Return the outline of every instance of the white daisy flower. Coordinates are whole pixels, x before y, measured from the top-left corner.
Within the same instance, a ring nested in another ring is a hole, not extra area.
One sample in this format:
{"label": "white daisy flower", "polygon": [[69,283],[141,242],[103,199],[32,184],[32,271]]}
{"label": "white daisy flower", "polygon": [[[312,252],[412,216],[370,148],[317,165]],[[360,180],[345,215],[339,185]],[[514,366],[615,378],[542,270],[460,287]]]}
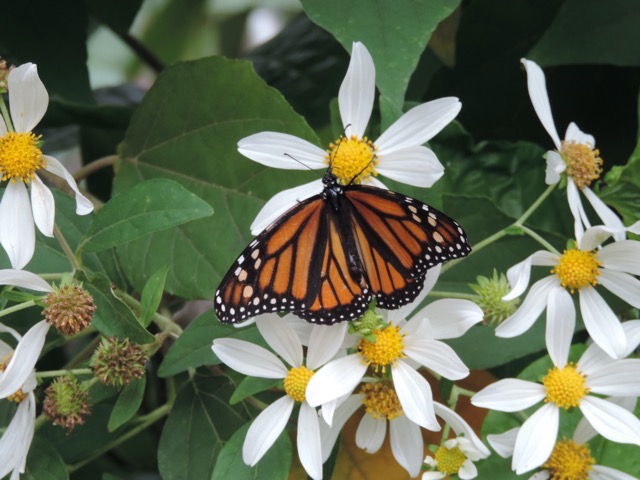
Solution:
{"label": "white daisy flower", "polygon": [[26,460],[34,433],[36,413],[33,390],[37,384],[34,372],[34,368],[44,345],[49,326],[44,320],[34,325],[23,337],[13,329],[0,323],[0,332],[10,334],[19,342],[14,351],[6,342],[0,340],[0,363],[2,363],[0,371],[0,397],[19,404],[10,423],[0,438],[0,479],[11,473],[11,480],[17,480],[20,474],[25,472]]}
{"label": "white daisy flower", "polygon": [[[331,170],[343,184],[354,183],[363,183],[385,188],[374,176],[381,174],[396,181],[419,187],[431,187],[442,175],[445,169],[431,150],[422,145],[442,130],[460,112],[461,104],[457,98],[449,97],[436,100],[417,106],[407,112],[384,132],[375,142],[371,142],[364,134],[372,112],[375,94],[375,67],[368,51],[362,43],[354,42],[350,64],[338,95],[339,107],[345,135],[332,143],[326,151],[313,144],[292,135],[274,132],[261,132],[238,141],[238,149],[241,154],[259,163],[276,168],[298,170],[327,168],[331,158]],[[322,191],[322,180],[319,180],[281,192],[273,197],[262,209],[251,226],[252,233],[256,235],[294,204]]]}
{"label": "white daisy flower", "polygon": [[[556,150],[547,152],[545,156],[547,161],[545,182],[550,185],[557,184],[561,178],[561,174],[566,173],[567,177],[567,195],[569,206],[574,217],[574,224],[575,236],[579,241],[585,229],[591,226],[581,201],[579,190],[583,193],[604,224],[612,228],[619,229],[623,227],[622,221],[589,187],[591,183],[599,178],[602,171],[602,160],[599,156],[599,152],[595,147],[595,138],[581,131],[574,122],[570,123],[565,134],[565,139],[560,141],[551,112],[544,73],[535,62],[523,58],[521,60],[527,72],[528,90],[534,108],[543,126],[553,140]],[[624,239],[624,231],[616,232],[616,239]]]}
{"label": "white daisy flower", "polygon": [[253,467],[273,444],[284,429],[296,402],[300,403],[297,433],[297,447],[300,460],[307,473],[314,479],[322,479],[322,460],[319,421],[317,411],[305,400],[305,394],[309,380],[317,369],[333,357],[339,349],[346,331],[346,323],[329,326],[314,325],[311,332],[305,365],[303,358],[303,345],[293,329],[276,314],[266,314],[256,318],[257,327],[268,344],[286,363],[289,367],[272,353],[261,347],[248,342],[229,338],[214,339],[212,349],[223,362],[233,369],[245,375],[263,378],[283,379],[286,395],[273,403],[258,415],[248,430],[243,447],[243,462]]}
{"label": "white daisy flower", "polygon": [[448,299],[435,301],[416,313],[409,322],[404,319],[418,306],[430,289],[425,287],[420,296],[412,303],[396,310],[382,311],[389,325],[373,332],[376,342],[361,338],[355,353],[330,361],[316,373],[309,383],[307,390],[307,400],[312,407],[322,405],[351,393],[363,379],[369,367],[377,371],[391,369],[391,376],[403,411],[409,420],[422,427],[436,431],[440,428],[435,417],[431,388],[426,380],[417,370],[421,365],[448,379],[457,380],[466,377],[469,371],[453,349],[440,340],[459,337],[471,327],[482,320],[483,314],[480,308],[471,301]]}
{"label": "white daisy flower", "polygon": [[477,450],[472,442],[463,436],[445,441],[438,449],[433,456],[429,456],[425,457],[424,463],[431,467],[432,471],[425,472],[422,476],[422,480],[437,480],[446,478],[450,475],[456,475],[463,480],[477,478],[478,472],[473,462],[487,457],[483,453]]}
{"label": "white daisy flower", "polygon": [[[595,287],[600,285],[636,308],[640,308],[640,281],[632,275],[640,275],[640,242],[628,240],[614,242],[601,247],[602,243],[613,234],[616,230],[598,226],[589,228],[580,240],[577,248],[566,250],[560,255],[546,251],[538,251],[522,262],[510,268],[506,274],[513,290],[502,299],[506,301],[520,296],[529,285],[531,265],[553,267],[550,275],[534,283],[517,311],[496,328],[496,335],[503,337],[512,337],[522,334],[530,328],[546,307],[547,311],[546,344],[551,358],[557,363],[567,356],[575,325],[576,311],[570,294],[578,290],[580,308],[586,329],[593,340],[612,358],[623,358],[627,345],[627,340],[617,317]],[[638,224],[626,229],[635,232]]]}
{"label": "white daisy flower", "polygon": [[[26,63],[12,70],[8,76],[8,86],[11,117],[13,128],[0,117],[0,171],[3,181],[8,181],[0,204],[0,242],[6,251],[13,268],[23,268],[33,256],[35,245],[35,234],[34,223],[43,235],[53,237],[55,209],[54,199],[51,192],[38,176],[38,169],[44,169],[63,178],[76,195],[76,213],[84,216],[93,210],[93,204],[81,194],[74,179],[58,160],[50,156],[42,154],[40,137],[31,132],[46,113],[48,105],[48,93],[38,76],[36,64]],[[29,189],[31,197],[29,201]]]}
{"label": "white daisy flower", "polygon": [[[321,422],[323,460],[327,460],[339,435],[347,420],[354,414],[359,407],[364,405],[366,414],[362,417],[356,432],[356,445],[370,453],[375,453],[382,447],[388,427],[392,452],[398,463],[414,478],[419,474],[423,462],[424,452],[424,444],[419,425],[409,419],[404,413],[395,389],[389,382],[376,382],[372,379],[365,379],[365,383],[359,393],[348,397],[336,409],[332,425]],[[467,423],[455,412],[441,403],[433,402],[436,415],[449,424],[457,435],[463,435],[474,451],[479,453],[480,458],[486,458],[490,452]]]}
{"label": "white daisy flower", "polygon": [[[567,356],[560,359],[542,380],[542,384],[518,379],[503,379],[485,388],[472,397],[471,401],[474,406],[500,411],[511,412],[524,410],[543,400],[543,405],[525,421],[515,437],[512,464],[512,469],[519,475],[541,466],[550,457],[557,439],[560,409],[578,408],[596,431],[604,437],[614,442],[640,445],[640,420],[627,410],[611,401],[591,395],[596,394],[616,396],[640,396],[640,359],[613,360],[607,357],[596,344],[592,344],[584,353],[576,364],[567,363]],[[494,448],[500,452],[492,441]]]}

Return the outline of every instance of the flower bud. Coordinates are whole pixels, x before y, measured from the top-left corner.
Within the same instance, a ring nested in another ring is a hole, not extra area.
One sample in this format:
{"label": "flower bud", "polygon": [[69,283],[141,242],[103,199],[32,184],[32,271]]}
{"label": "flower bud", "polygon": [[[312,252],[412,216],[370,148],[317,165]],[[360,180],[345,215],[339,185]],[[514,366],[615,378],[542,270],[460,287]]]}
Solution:
{"label": "flower bud", "polygon": [[512,289],[503,273],[499,274],[495,269],[491,278],[480,276],[477,277],[477,284],[469,285],[478,295],[479,299],[475,301],[484,313],[484,323],[493,325],[497,325],[515,313],[520,302],[518,298],[506,302],[501,299]]}

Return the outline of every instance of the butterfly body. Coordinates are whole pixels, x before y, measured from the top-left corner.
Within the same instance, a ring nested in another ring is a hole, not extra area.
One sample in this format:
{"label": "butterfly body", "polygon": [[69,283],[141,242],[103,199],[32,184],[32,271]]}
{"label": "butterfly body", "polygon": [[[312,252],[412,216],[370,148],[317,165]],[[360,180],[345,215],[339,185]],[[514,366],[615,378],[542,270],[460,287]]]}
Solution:
{"label": "butterfly body", "polygon": [[287,311],[315,323],[329,324],[356,319],[366,311],[371,300],[375,296],[379,307],[389,309],[397,308],[412,301],[422,289],[424,277],[428,269],[446,260],[467,255],[471,250],[463,230],[454,220],[418,200],[379,188],[361,185],[340,185],[332,173],[328,170],[323,179],[323,192],[300,202],[282,215],[255,238],[244,250],[222,280],[214,301],[216,314],[223,323],[236,323],[261,313]]}

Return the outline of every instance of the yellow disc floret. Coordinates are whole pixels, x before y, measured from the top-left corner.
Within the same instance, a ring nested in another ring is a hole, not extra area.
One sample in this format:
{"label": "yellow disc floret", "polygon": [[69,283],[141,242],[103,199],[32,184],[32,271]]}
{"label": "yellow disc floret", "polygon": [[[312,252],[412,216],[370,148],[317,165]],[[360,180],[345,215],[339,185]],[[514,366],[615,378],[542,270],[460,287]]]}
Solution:
{"label": "yellow disc floret", "polygon": [[599,268],[602,264],[598,261],[596,252],[592,251],[585,251],[577,249],[570,249],[563,252],[558,264],[551,272],[558,277],[562,286],[573,293],[577,289],[579,292],[582,287],[597,285],[597,277],[600,273]]}
{"label": "yellow disc floret", "polygon": [[467,459],[465,455],[458,446],[452,448],[448,448],[443,445],[439,447],[434,456],[437,463],[437,470],[448,475],[457,474],[464,463]]}
{"label": "yellow disc floret", "polygon": [[593,181],[599,178],[602,172],[602,165],[603,161],[599,155],[599,150],[582,143],[563,141],[560,152],[567,165],[566,173],[572,177],[578,188],[582,189],[589,186]]}
{"label": "yellow disc floret", "polygon": [[7,400],[18,404],[20,403],[27,398],[27,393],[23,392],[22,387],[15,392],[7,397]]}
{"label": "yellow disc floret", "polygon": [[324,160],[331,166],[332,173],[345,185],[351,183],[360,184],[363,180],[372,175],[377,175],[375,168],[378,162],[375,152],[376,148],[371,141],[365,137],[361,139],[353,135],[349,138],[341,137],[329,146],[328,153]]}
{"label": "yellow disc floret", "polygon": [[589,472],[595,462],[587,445],[576,444],[573,440],[564,440],[556,443],[551,455],[543,467],[549,470],[551,480],[585,480],[589,479]]}
{"label": "yellow disc floret", "polygon": [[392,420],[403,414],[402,406],[394,389],[390,386],[382,382],[364,384],[360,390],[360,394],[364,396],[362,401],[367,413],[376,419],[386,418],[388,420]]}
{"label": "yellow disc floret", "polygon": [[404,344],[403,343],[403,336],[397,326],[391,325],[375,331],[371,334],[375,337],[375,343],[365,339],[361,339],[358,349],[360,354],[368,365],[372,365],[376,372],[380,370],[385,371],[387,365],[393,364],[397,359],[405,357],[403,353]]}
{"label": "yellow disc floret", "polygon": [[289,397],[298,402],[303,402],[306,398],[306,389],[309,382],[314,373],[312,370],[310,370],[304,366],[290,369],[289,372],[284,380],[284,385],[285,391]]}
{"label": "yellow disc floret", "polygon": [[589,388],[586,387],[586,376],[579,372],[573,363],[569,363],[564,368],[560,369],[557,367],[550,369],[542,381],[546,391],[546,395],[545,402],[553,402],[559,407],[568,410],[569,408],[578,407],[582,398],[589,393]]}
{"label": "yellow disc floret", "polygon": [[44,161],[42,157],[42,153],[39,147],[40,142],[40,138],[30,132],[26,133],[20,132],[7,132],[4,136],[0,137],[0,171],[2,175],[2,181],[9,180],[15,183],[17,180],[28,183],[33,178],[36,171],[44,166]]}

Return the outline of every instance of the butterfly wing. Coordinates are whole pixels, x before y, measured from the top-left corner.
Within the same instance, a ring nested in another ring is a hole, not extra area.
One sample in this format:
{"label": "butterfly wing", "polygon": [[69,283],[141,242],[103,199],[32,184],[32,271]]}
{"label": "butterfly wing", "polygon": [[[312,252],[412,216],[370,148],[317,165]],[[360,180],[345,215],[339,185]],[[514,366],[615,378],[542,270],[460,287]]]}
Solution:
{"label": "butterfly wing", "polygon": [[335,217],[321,196],[317,195],[301,202],[280,217],[252,241],[241,254],[223,279],[215,295],[214,307],[218,318],[224,323],[235,323],[262,313],[284,311],[293,312],[312,322],[327,323],[354,318],[366,310],[372,294],[350,275],[346,254],[337,229]]}
{"label": "butterfly wing", "polygon": [[424,277],[428,269],[444,261],[465,256],[471,251],[466,235],[458,223],[441,212],[415,199],[386,190],[368,186],[351,186],[344,189],[352,211],[353,234],[356,239],[368,283],[381,308],[395,309],[414,300],[422,288]]}

